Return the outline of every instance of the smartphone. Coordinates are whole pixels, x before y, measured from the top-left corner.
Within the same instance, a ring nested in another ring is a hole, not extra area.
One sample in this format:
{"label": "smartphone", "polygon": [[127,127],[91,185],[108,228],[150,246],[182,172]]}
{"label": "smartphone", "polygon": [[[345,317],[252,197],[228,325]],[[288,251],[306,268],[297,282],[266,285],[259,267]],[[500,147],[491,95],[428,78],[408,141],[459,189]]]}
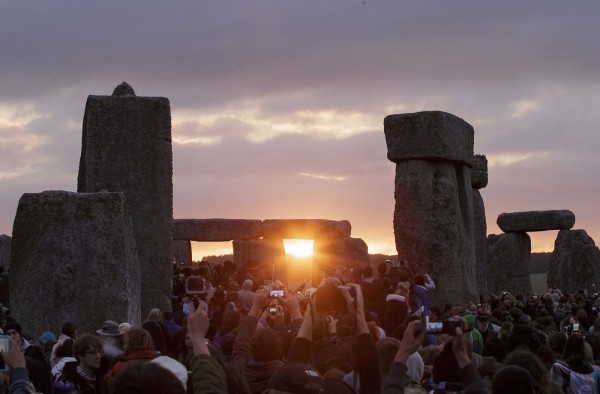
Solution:
{"label": "smartphone", "polygon": [[270,299],[271,298],[284,297],[284,290],[271,290],[269,294]]}
{"label": "smartphone", "polygon": [[578,331],[579,329],[579,323],[573,323],[573,331]]}
{"label": "smartphone", "polygon": [[[11,337],[9,336],[4,335],[0,335],[0,352],[6,352],[6,353],[10,351],[11,339]],[[5,372],[9,370],[10,369],[3,359],[0,356],[0,372]]]}
{"label": "smartphone", "polygon": [[186,279],[185,289],[187,294],[202,294],[206,293],[205,284],[205,280],[203,277],[197,276],[191,276]]}

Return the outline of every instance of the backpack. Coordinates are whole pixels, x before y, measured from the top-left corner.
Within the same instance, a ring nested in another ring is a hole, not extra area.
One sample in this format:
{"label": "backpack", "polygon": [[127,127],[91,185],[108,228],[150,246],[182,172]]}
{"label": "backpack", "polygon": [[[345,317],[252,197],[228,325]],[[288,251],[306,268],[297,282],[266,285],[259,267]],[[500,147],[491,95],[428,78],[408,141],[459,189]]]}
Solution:
{"label": "backpack", "polygon": [[554,372],[558,372],[563,378],[562,390],[568,394],[598,394],[598,384],[600,381],[600,371],[594,370],[590,373],[586,374],[573,371],[564,363],[560,361],[557,361],[552,368]]}

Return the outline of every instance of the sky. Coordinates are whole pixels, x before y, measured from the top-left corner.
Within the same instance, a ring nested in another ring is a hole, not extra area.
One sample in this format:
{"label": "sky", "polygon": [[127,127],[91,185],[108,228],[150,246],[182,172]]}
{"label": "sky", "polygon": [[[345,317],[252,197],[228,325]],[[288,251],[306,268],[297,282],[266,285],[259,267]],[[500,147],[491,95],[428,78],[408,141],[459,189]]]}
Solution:
{"label": "sky", "polygon": [[[395,165],[387,160],[383,124],[385,115],[434,110],[449,112],[470,123],[475,129],[474,153],[488,156],[490,184],[482,190],[489,234],[499,234],[496,217],[503,212],[570,208],[576,215],[575,229],[585,229],[597,242],[600,238],[600,214],[595,202],[600,194],[600,23],[600,1],[402,1],[398,0],[208,1],[35,1],[0,1],[0,234],[10,234],[20,195],[48,190],[76,191],[83,114],[87,95],[110,95],[116,86],[126,80],[140,96],[162,96],[170,99],[172,120],[175,218],[230,218],[253,219],[314,218],[351,221],[353,237],[365,239],[371,253],[395,254],[393,227]],[[231,243],[194,243],[194,259],[210,254],[232,253]],[[533,251],[552,251],[556,231],[531,233]]]}

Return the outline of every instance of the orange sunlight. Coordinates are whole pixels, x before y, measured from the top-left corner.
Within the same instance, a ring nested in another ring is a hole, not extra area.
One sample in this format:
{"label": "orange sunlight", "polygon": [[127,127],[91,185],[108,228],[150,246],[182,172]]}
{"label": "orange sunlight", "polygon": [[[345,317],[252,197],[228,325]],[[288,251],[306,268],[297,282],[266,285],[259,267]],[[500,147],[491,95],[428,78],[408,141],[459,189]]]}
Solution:
{"label": "orange sunlight", "polygon": [[314,240],[296,239],[283,239],[286,254],[292,254],[299,257],[307,257],[313,255],[313,246]]}

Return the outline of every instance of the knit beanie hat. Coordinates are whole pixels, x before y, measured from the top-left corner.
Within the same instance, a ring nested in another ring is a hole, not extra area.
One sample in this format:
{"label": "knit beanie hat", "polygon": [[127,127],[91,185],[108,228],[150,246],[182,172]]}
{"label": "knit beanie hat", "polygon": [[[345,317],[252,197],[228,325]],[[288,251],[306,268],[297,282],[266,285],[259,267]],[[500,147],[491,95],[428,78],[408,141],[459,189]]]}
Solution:
{"label": "knit beanie hat", "polygon": [[18,332],[20,336],[21,334],[22,336],[22,329],[20,325],[16,322],[12,321],[14,322],[8,322],[3,328],[4,333],[6,334],[8,330],[14,330]]}

